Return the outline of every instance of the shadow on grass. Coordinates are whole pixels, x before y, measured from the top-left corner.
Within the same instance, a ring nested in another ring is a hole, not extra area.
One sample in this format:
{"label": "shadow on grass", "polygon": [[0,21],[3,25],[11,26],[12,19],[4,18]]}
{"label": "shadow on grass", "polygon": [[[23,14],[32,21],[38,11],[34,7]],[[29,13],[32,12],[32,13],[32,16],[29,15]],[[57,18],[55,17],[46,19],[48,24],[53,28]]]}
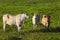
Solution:
{"label": "shadow on grass", "polygon": [[8,40],[22,40],[22,38],[16,37],[12,37],[8,38]]}
{"label": "shadow on grass", "polygon": [[50,28],[51,32],[60,32],[60,27],[58,26],[54,27],[56,28]]}
{"label": "shadow on grass", "polygon": [[28,31],[33,33],[36,32],[60,32],[60,27],[58,26],[57,26],[54,28],[44,29],[36,30],[32,30]]}

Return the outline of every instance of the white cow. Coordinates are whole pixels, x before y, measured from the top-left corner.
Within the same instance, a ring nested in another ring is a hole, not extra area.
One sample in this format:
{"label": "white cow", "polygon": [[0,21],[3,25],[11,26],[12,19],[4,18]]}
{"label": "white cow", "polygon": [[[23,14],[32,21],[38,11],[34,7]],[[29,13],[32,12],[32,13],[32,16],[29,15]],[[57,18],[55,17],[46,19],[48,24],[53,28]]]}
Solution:
{"label": "white cow", "polygon": [[24,14],[19,14],[14,16],[10,14],[7,14],[3,15],[3,30],[5,31],[6,24],[11,25],[16,25],[18,29],[18,32],[21,28],[22,24],[23,24],[25,19],[29,17],[26,13],[22,13]]}
{"label": "white cow", "polygon": [[39,13],[38,15],[37,13],[33,15],[32,20],[33,26],[38,26],[38,25],[40,22],[40,18]]}

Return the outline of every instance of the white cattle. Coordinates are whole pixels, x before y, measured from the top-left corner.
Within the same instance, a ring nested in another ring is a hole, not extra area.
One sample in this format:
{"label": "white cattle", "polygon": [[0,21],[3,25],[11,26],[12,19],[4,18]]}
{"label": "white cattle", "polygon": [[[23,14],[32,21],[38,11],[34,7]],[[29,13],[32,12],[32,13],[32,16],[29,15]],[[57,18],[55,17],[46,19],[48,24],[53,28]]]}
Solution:
{"label": "white cattle", "polygon": [[43,15],[41,23],[46,27],[44,28],[48,28],[50,24],[50,16],[45,14],[46,15]]}
{"label": "white cattle", "polygon": [[23,24],[25,19],[29,17],[26,13],[22,13],[24,14],[19,14],[14,16],[10,14],[7,14],[3,15],[3,30],[5,31],[6,24],[11,25],[16,25],[18,29],[18,32],[21,28],[22,24]]}
{"label": "white cattle", "polygon": [[39,22],[40,22],[40,18],[39,14],[34,14],[32,18],[32,19],[33,26],[38,26]]}

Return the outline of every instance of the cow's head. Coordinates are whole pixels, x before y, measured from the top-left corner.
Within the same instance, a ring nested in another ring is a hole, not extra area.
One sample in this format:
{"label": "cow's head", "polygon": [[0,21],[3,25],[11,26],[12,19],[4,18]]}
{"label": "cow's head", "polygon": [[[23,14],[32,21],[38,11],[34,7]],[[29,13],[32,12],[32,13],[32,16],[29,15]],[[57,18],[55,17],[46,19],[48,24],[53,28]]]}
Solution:
{"label": "cow's head", "polygon": [[29,17],[27,13],[25,12],[24,11],[23,15],[27,20]]}
{"label": "cow's head", "polygon": [[43,15],[43,18],[48,18],[49,20],[50,16],[48,15]]}

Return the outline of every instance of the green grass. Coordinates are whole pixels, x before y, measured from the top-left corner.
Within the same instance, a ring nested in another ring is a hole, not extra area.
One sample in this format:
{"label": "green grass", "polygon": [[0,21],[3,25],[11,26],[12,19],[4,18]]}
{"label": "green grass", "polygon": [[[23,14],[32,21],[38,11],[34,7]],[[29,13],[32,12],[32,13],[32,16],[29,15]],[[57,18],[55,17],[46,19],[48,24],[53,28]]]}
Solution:
{"label": "green grass", "polygon": [[[0,40],[60,40],[60,0],[0,0]],[[22,30],[21,28],[20,32],[17,31],[17,27],[16,26],[12,27],[13,26],[7,26],[6,28],[6,32],[3,32],[3,27],[2,16],[7,13],[12,13],[10,14],[14,15],[18,14],[24,11],[27,11],[29,16],[30,16],[30,18],[26,20],[24,24],[23,25]],[[31,19],[34,13],[36,13],[37,11],[40,15],[42,19],[42,15],[45,14],[47,14],[51,16],[51,23],[50,27],[51,31],[48,31],[41,25],[37,28],[33,30],[32,22]]]}

